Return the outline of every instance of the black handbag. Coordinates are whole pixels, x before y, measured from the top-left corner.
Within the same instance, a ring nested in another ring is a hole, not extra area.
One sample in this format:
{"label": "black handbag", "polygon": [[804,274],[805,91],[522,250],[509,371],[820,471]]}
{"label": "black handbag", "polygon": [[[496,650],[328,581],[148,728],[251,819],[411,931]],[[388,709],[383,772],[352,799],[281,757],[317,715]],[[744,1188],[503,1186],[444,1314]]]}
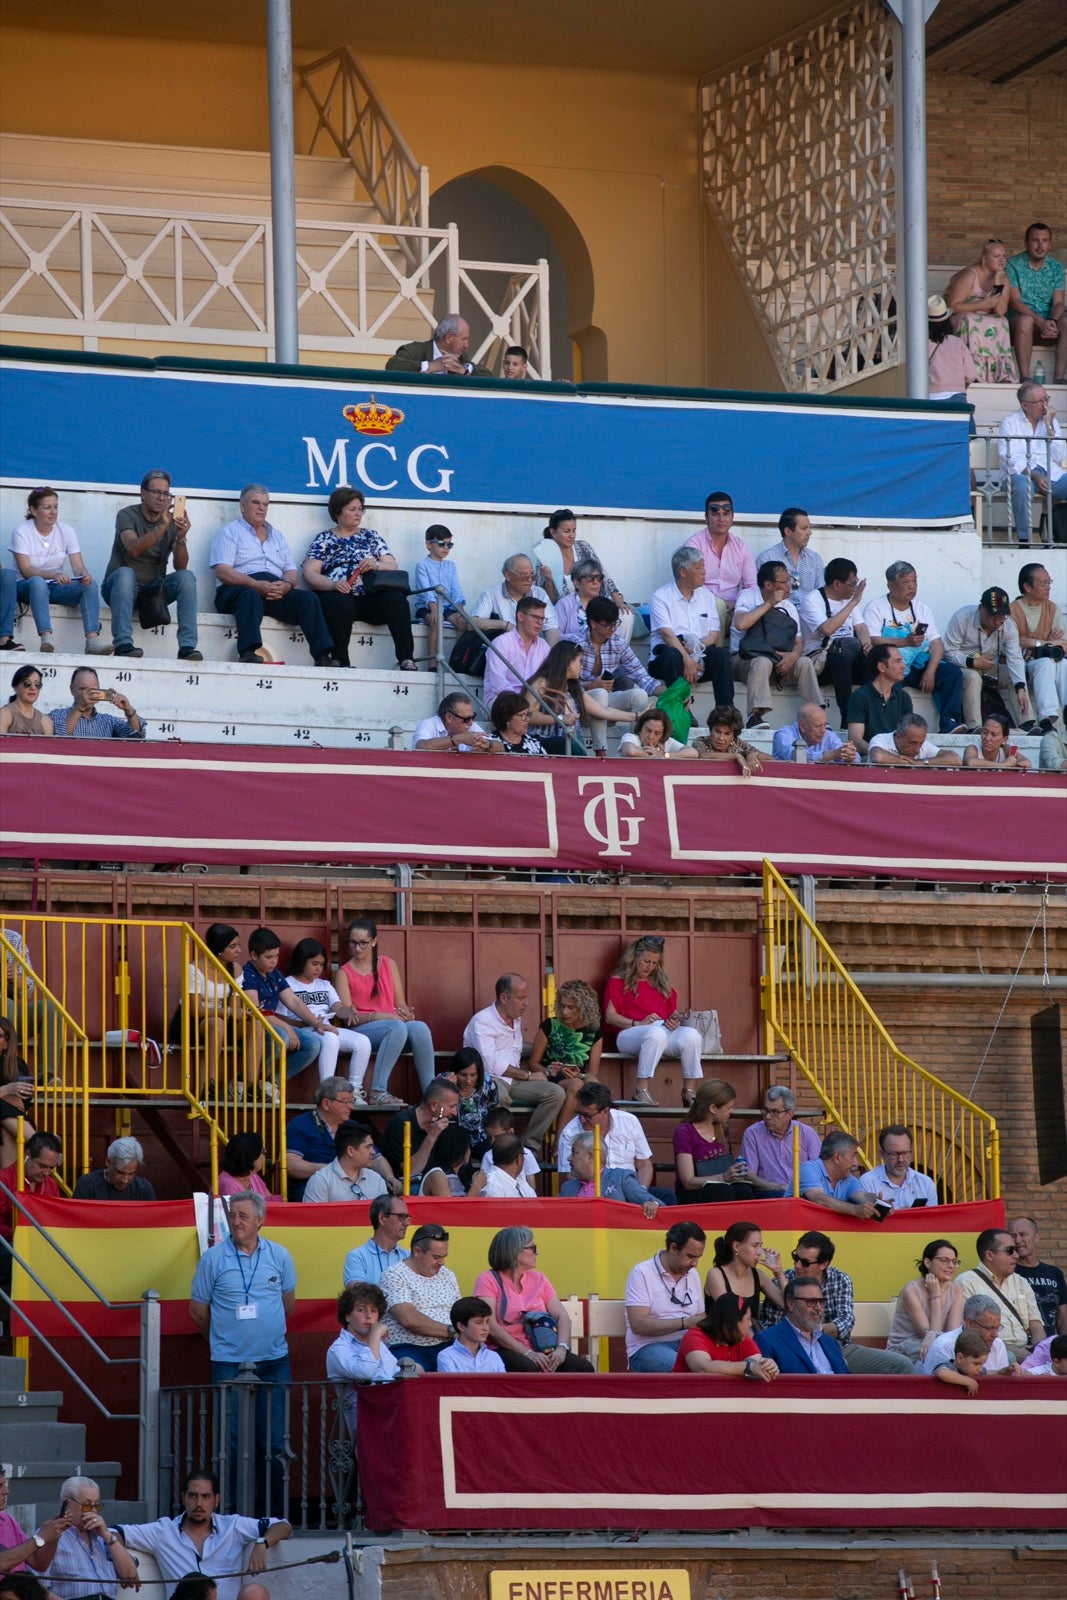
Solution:
{"label": "black handbag", "polygon": [[459,635],[449,655],[449,664],[453,671],[471,676],[480,677],[484,675],[487,645],[484,640],[471,629]]}
{"label": "black handbag", "polygon": [[171,622],[171,613],[161,584],[156,584],[138,589],[137,599],[138,621],[141,628],[147,630],[168,626]]}
{"label": "black handbag", "polygon": [[[559,1341],[557,1320],[546,1310],[532,1311],[522,1313],[521,1322],[532,1349],[535,1353],[549,1353],[557,1348]],[[507,1301],[503,1281],[499,1272],[494,1269],[493,1276],[497,1281],[500,1292],[499,1312],[498,1319],[502,1325],[507,1317]]]}
{"label": "black handbag", "polygon": [[406,596],[411,592],[409,572],[402,569],[380,569],[364,573],[363,578],[363,591],[370,595],[389,590],[399,592]]}
{"label": "black handbag", "polygon": [[779,653],[788,653],[795,645],[797,634],[797,624],[789,615],[778,607],[774,607],[762,617],[749,629],[740,634],[739,656],[744,659],[759,657],[777,658]]}

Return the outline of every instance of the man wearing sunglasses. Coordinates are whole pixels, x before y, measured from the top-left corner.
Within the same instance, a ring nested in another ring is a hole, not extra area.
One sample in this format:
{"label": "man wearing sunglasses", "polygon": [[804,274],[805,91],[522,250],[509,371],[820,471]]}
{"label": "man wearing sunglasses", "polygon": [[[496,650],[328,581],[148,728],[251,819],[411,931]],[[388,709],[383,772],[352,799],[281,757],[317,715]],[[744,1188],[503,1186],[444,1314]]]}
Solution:
{"label": "man wearing sunglasses", "polygon": [[[813,1281],[822,1297],[821,1332],[835,1347],[849,1373],[864,1375],[909,1375],[913,1369],[911,1360],[898,1352],[871,1348],[852,1343],[851,1337],[855,1319],[853,1282],[847,1273],[831,1265],[835,1254],[835,1244],[826,1234],[813,1230],[801,1235],[792,1253],[793,1268],[787,1270],[787,1306],[789,1284],[794,1280]],[[782,1318],[783,1312],[766,1300],[761,1313],[765,1326],[773,1326]],[[811,1297],[811,1289],[804,1292]]]}
{"label": "man wearing sunglasses", "polygon": [[1009,1354],[1021,1361],[1046,1335],[1031,1284],[1016,1272],[1019,1251],[1007,1230],[987,1229],[978,1236],[975,1247],[979,1266],[961,1274],[957,1281],[965,1297],[987,1295],[996,1302],[1001,1314],[1001,1336]]}
{"label": "man wearing sunglasses", "polygon": [[475,719],[473,703],[462,691],[452,691],[440,701],[436,715],[418,722],[413,735],[412,748],[416,751],[466,755],[502,754],[503,748],[501,742],[486,733]]}
{"label": "man wearing sunglasses", "polygon": [[783,1319],[774,1326],[762,1329],[755,1337],[761,1353],[777,1362],[781,1375],[819,1374],[824,1375],[847,1375],[848,1370],[837,1342],[823,1331],[825,1301],[822,1283],[814,1276],[804,1275],[790,1278],[784,1291],[785,1307]]}

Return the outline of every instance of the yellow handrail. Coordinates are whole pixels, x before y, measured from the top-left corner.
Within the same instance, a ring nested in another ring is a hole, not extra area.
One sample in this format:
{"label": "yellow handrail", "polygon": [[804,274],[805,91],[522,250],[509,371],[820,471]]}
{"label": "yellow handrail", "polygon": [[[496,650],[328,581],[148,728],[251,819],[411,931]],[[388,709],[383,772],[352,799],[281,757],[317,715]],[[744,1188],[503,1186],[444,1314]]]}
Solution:
{"label": "yellow handrail", "polygon": [[912,1133],[915,1165],[935,1178],[947,1203],[1000,1197],[999,1133],[993,1117],[906,1055],[896,1046],[860,989],[774,865],[763,861],[764,962],[761,994],[768,1054],[784,1045],[832,1121],[859,1139],[861,1157],[868,1167],[878,1164],[877,1129],[889,1123],[905,1124]]}

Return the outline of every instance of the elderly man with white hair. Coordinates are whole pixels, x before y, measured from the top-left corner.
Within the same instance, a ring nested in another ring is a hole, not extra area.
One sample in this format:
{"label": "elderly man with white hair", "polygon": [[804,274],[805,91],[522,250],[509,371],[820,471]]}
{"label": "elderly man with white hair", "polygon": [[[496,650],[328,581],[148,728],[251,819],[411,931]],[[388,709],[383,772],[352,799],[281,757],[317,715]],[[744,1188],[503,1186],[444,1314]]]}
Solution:
{"label": "elderly man with white hair", "polygon": [[101,1513],[101,1492],[98,1484],[87,1476],[75,1475],[65,1480],[60,1489],[60,1515],[70,1523],[59,1536],[52,1561],[41,1579],[58,1600],[72,1600],[89,1595],[104,1595],[115,1600],[120,1584],[131,1588],[139,1583],[136,1563]]}
{"label": "elderly man with white hair", "polygon": [[466,359],[470,340],[470,329],[466,320],[458,314],[450,313],[441,318],[435,328],[431,339],[406,343],[400,346],[386,362],[386,371],[417,372],[437,376],[494,376],[484,365]]}
{"label": "elderly man with white hair", "polygon": [[760,1121],[750,1125],[743,1134],[740,1155],[749,1164],[746,1179],[763,1197],[781,1197],[792,1186],[794,1130],[800,1139],[800,1162],[818,1159],[820,1147],[819,1134],[807,1123],[796,1119],[796,1096],[785,1085],[771,1085],[764,1095]]}
{"label": "elderly man with white hair", "polygon": [[498,585],[491,585],[482,590],[470,614],[484,634],[491,635],[517,628],[517,604],[529,594],[543,601],[545,608],[544,637],[549,645],[555,644],[560,637],[557,613],[545,589],[535,583],[535,566],[529,555],[520,552],[507,557],[501,566],[502,582]]}
{"label": "elderly man with white hair", "polygon": [[109,1201],[154,1201],[156,1197],[152,1183],[139,1175],[139,1169],[144,1163],[144,1151],[139,1141],[132,1137],[122,1137],[113,1141],[108,1147],[105,1167],[82,1175],[76,1182],[72,1198],[80,1200]]}

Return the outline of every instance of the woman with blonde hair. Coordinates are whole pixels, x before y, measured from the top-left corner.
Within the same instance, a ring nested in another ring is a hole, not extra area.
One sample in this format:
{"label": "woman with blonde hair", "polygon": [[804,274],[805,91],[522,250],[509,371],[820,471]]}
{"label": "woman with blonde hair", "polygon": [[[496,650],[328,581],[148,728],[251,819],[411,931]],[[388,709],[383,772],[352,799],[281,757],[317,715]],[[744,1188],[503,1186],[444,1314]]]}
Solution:
{"label": "woman with blonde hair", "polygon": [[697,1091],[686,1117],[675,1129],[673,1139],[676,1173],[676,1194],[681,1203],[712,1203],[755,1199],[756,1191],[745,1179],[747,1164],[734,1160],[727,1126],[736,1100],[736,1089],[726,1081],[714,1078],[704,1081]]}
{"label": "woman with blonde hair", "polygon": [[606,1024],[618,1030],[617,1047],[622,1055],[637,1057],[637,1085],[633,1100],[645,1105],[657,1105],[648,1087],[662,1056],[681,1058],[685,1086],[682,1094],[683,1104],[692,1105],[695,1096],[691,1084],[702,1079],[701,1055],[703,1043],[701,1032],[685,1024],[685,1016],[679,1011],[677,993],[668,980],[663,965],[664,937],[644,934],[626,949],[606,986],[604,1012]]}
{"label": "woman with blonde hair", "polygon": [[590,986],[582,980],[567,980],[557,987],[554,1015],[542,1020],[532,1048],[530,1064],[534,1070],[543,1069],[550,1082],[563,1084],[566,1096],[556,1124],[562,1128],[575,1113],[575,1102],[578,1091],[585,1081],[595,1081],[602,1048],[601,1012],[598,998]]}
{"label": "woman with blonde hair", "polygon": [[1002,240],[989,237],[981,248],[978,261],[956,273],[950,281],[945,292],[948,308],[954,317],[954,330],[967,346],[973,358],[979,381],[985,383],[1018,383],[1018,369],[1011,343],[1008,313],[1010,286],[1006,273],[1007,249]]}

